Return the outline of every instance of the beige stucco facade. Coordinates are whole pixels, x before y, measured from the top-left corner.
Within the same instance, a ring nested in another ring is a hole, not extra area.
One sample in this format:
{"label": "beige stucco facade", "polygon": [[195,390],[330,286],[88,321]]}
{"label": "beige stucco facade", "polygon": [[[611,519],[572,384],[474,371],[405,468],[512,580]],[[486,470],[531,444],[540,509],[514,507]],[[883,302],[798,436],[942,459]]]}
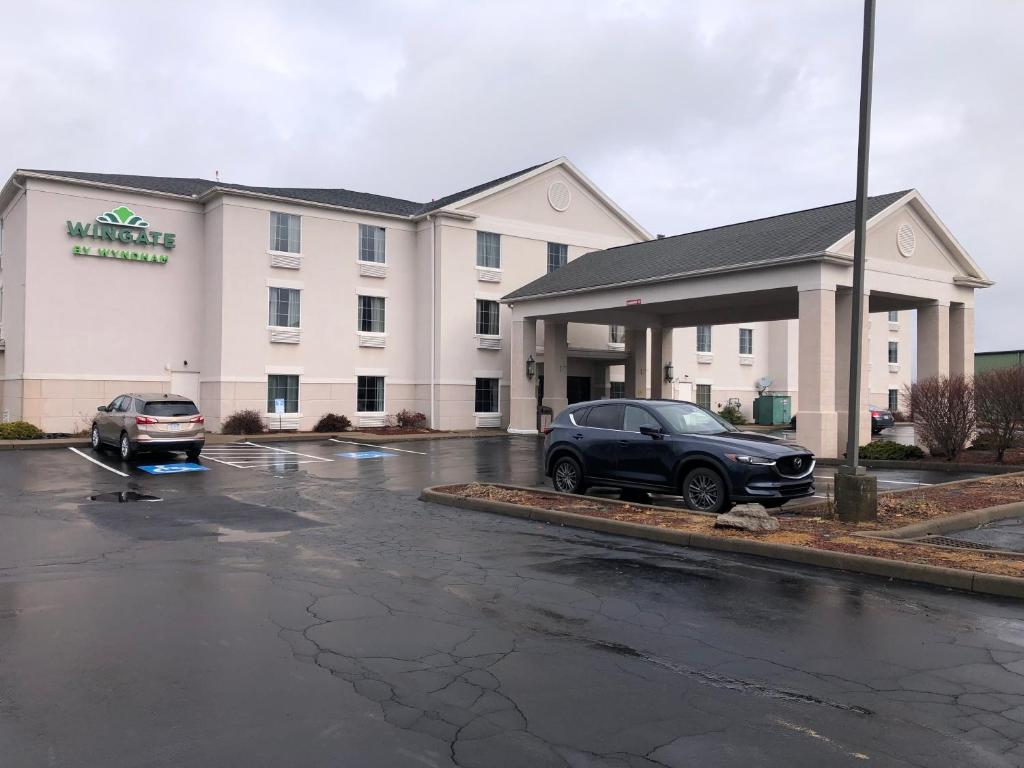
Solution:
{"label": "beige stucco facade", "polygon": [[[412,216],[374,212],[235,189],[217,187],[200,195],[176,194],[34,172],[16,172],[0,196],[3,247],[0,263],[0,409],[7,420],[25,419],[53,433],[87,429],[96,407],[124,391],[170,391],[196,398],[213,429],[237,409],[256,409],[275,427],[309,429],[325,412],[345,413],[356,425],[373,426],[404,409],[422,412],[440,430],[502,425],[520,431],[536,430],[538,378],[525,377],[525,360],[532,355],[545,382],[544,401],[556,410],[571,399],[609,397],[620,381],[628,391],[696,400],[698,385],[710,385],[711,408],[737,398],[748,417],[759,378],[772,378],[771,391],[790,394],[800,412],[821,413],[838,435],[834,388],[809,379],[805,368],[833,377],[838,339],[835,324],[836,294],[845,291],[844,243],[837,244],[836,261],[816,265],[813,273],[797,265],[702,279],[685,286],[644,286],[637,312],[601,311],[608,306],[591,295],[527,304],[502,303],[502,297],[547,272],[549,243],[563,244],[569,261],[588,252],[650,239],[650,235],[563,158],[425,213]],[[910,313],[918,309],[918,367],[928,371],[966,367],[973,359],[973,286],[950,283],[950,249],[914,209],[872,228],[869,395],[864,400],[881,406],[910,379]],[[145,219],[151,232],[174,233],[174,246],[107,243],[69,234],[68,222],[88,223],[122,205]],[[297,328],[270,325],[269,296],[273,288],[294,290],[301,299]],[[301,243],[293,254],[271,250],[271,214],[297,216]],[[921,257],[910,264],[887,246],[903,217],[914,217]],[[272,416],[268,379],[293,376],[299,388],[296,407]],[[384,299],[384,332],[371,334],[359,328],[359,296]],[[360,224],[385,230],[384,263],[360,261]],[[478,232],[500,236],[500,267],[487,269],[477,264]],[[370,412],[357,407],[357,382],[383,379],[384,401]],[[499,302],[498,334],[477,334],[477,300]],[[103,245],[166,257],[165,263],[96,256]],[[922,270],[943,281],[933,310],[920,305]],[[494,408],[476,410],[479,381],[498,382]],[[725,306],[712,298],[767,290],[768,299]],[[713,325],[711,353],[696,352],[696,324]],[[739,354],[740,327],[753,331],[753,354]],[[629,326],[628,339],[611,341],[609,324]],[[899,365],[888,365],[888,341],[899,343]],[[661,372],[671,361],[675,380],[666,383]],[[889,323],[886,310],[900,311],[898,323]],[[914,290],[891,291],[902,280]]]}

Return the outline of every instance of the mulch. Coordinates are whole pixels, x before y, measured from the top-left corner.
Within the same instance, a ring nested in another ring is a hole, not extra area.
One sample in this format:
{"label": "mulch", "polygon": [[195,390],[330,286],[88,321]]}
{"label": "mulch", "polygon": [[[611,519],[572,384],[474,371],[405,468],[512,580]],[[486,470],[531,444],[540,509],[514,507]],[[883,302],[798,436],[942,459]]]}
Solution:
{"label": "mulch", "polygon": [[919,543],[866,538],[853,533],[892,528],[945,515],[1024,500],[1024,474],[989,477],[945,487],[938,485],[907,492],[879,495],[879,521],[859,524],[843,523],[833,518],[824,506],[818,516],[779,517],[780,530],[760,533],[714,528],[714,517],[635,504],[609,504],[598,498],[585,496],[568,498],[540,490],[528,491],[475,483],[446,486],[436,490],[458,496],[529,506],[688,532],[724,537],[737,537],[789,545],[872,556],[888,559],[1002,575],[1024,577],[1024,558],[973,550],[945,549]]}

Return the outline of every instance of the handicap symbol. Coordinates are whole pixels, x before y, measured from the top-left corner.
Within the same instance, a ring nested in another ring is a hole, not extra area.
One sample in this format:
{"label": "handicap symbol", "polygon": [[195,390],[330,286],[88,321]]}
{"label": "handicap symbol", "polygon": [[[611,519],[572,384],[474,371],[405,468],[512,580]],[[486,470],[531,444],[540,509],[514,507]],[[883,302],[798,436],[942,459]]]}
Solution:
{"label": "handicap symbol", "polygon": [[337,453],[336,455],[340,457],[350,458],[359,460],[360,459],[382,458],[391,457],[395,454],[382,451],[369,450],[371,451],[361,451]]}
{"label": "handicap symbol", "polygon": [[158,465],[145,465],[137,467],[141,470],[154,475],[172,474],[202,471],[208,471],[209,468],[194,463],[182,462],[182,463]]}

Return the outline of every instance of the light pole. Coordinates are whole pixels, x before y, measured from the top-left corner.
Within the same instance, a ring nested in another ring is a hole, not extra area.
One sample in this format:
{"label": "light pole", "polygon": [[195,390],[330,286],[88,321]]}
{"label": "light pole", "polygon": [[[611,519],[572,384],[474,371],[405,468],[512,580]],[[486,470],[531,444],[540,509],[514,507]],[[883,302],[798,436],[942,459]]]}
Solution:
{"label": "light pole", "polygon": [[857,170],[857,184],[855,210],[853,284],[848,401],[848,421],[846,461],[836,477],[836,499],[838,516],[844,520],[874,519],[877,515],[877,479],[867,475],[859,465],[859,429],[861,414],[861,381],[863,322],[866,233],[866,205],[868,181],[874,33],[875,0],[865,0],[864,13]]}

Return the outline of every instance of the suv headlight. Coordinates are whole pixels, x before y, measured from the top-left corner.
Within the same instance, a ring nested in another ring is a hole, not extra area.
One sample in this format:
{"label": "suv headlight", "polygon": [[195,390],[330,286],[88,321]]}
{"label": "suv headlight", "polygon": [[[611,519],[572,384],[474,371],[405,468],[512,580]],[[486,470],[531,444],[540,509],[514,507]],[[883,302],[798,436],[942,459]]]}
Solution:
{"label": "suv headlight", "polygon": [[746,464],[762,466],[772,466],[776,464],[775,460],[766,457],[732,454],[725,454],[730,460]]}

